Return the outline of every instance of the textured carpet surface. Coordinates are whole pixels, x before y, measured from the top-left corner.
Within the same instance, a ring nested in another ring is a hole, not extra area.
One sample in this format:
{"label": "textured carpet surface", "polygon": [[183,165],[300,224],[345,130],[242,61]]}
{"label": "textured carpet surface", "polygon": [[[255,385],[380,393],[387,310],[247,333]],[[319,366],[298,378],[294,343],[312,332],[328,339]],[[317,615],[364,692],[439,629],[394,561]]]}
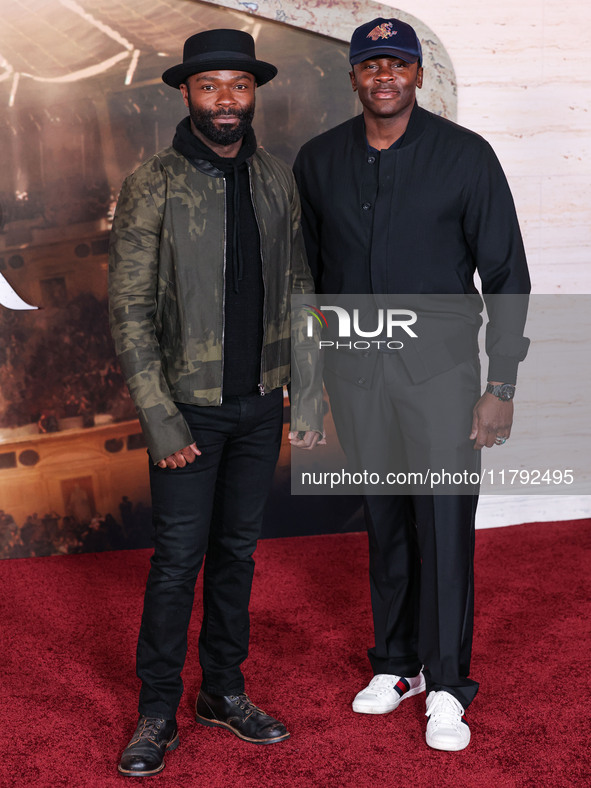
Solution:
{"label": "textured carpet surface", "polygon": [[[349,706],[354,695],[371,678],[365,649],[372,643],[365,534],[351,534],[266,540],[259,544],[252,605],[251,654],[245,666],[248,693],[257,704],[286,722],[293,736],[283,744],[261,747],[242,742],[228,732],[195,725],[192,712],[199,679],[196,644],[201,608],[197,601],[191,627],[191,643],[184,675],[185,693],[178,716],[181,746],[167,756],[165,772],[143,781],[154,786],[261,787],[428,786],[488,788],[589,785],[589,627],[590,521],[532,524],[477,532],[477,615],[472,674],[482,687],[469,712],[473,743],[461,753],[438,753],[424,743],[424,694],[407,700],[393,713],[383,716],[355,715]],[[122,786],[126,781],[116,773],[117,758],[135,728],[138,686],[134,670],[134,653],[150,550],[6,561],[0,563],[2,748],[0,786]]]}

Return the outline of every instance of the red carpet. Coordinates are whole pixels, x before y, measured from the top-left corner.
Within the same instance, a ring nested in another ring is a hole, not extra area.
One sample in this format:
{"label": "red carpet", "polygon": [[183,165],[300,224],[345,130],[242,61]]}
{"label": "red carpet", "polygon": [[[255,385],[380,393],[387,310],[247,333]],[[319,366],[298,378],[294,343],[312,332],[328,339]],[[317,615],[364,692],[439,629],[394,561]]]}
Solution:
{"label": "red carpet", "polygon": [[[254,787],[437,786],[488,788],[589,785],[588,602],[590,520],[497,529],[477,532],[477,618],[472,675],[482,683],[480,692],[469,711],[473,743],[461,753],[437,753],[424,744],[424,694],[406,701],[392,714],[379,717],[354,715],[349,706],[353,696],[370,676],[365,650],[372,643],[365,534],[352,534],[268,540],[259,544],[252,608],[252,647],[246,670],[248,691],[255,702],[287,723],[293,738],[282,744],[263,747],[242,743],[230,733],[196,725],[191,716],[198,678],[196,638],[201,611],[196,606],[191,647],[184,676],[186,691],[179,713],[181,746],[168,756],[164,772],[143,782],[156,786]],[[115,773],[118,756],[135,726],[138,685],[134,672],[134,652],[149,550],[3,561],[0,565],[2,596],[2,750],[0,786],[123,786],[126,780]]]}

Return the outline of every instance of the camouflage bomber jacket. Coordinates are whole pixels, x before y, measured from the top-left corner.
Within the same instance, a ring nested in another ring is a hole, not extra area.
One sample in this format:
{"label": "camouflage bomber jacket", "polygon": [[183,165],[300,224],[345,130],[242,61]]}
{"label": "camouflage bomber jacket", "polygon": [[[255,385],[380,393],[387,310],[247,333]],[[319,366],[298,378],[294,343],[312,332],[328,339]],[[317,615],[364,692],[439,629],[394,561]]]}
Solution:
{"label": "camouflage bomber jacket", "polygon": [[[225,278],[225,183],[222,174],[206,161],[200,170],[172,147],[157,153],[126,178],[120,194],[112,228],[109,253],[109,293],[111,329],[119,362],[137,410],[152,460],[156,462],[193,442],[193,437],[174,401],[212,407],[221,404]],[[313,293],[313,282],[305,257],[301,228],[299,197],[289,166],[259,148],[248,162],[255,211],[260,231],[264,289],[263,341],[260,388],[261,395],[290,382],[290,293]],[[320,373],[314,361],[314,344],[305,340],[303,326],[292,326],[298,337],[295,375],[297,382],[296,402],[292,401],[292,430],[323,430]]]}

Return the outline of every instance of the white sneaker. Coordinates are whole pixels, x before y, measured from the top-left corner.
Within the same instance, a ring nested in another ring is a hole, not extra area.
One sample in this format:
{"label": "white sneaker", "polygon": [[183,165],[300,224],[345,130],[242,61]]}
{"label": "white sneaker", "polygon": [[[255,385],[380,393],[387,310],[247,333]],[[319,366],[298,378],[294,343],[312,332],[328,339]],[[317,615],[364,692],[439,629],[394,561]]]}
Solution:
{"label": "white sneaker", "polygon": [[393,711],[403,699],[413,696],[425,690],[425,681],[422,671],[417,676],[408,678],[389,674],[378,674],[373,677],[368,686],[357,694],[352,705],[353,711],[358,713],[373,714],[383,714]]}
{"label": "white sneaker", "polygon": [[426,744],[435,749],[449,751],[458,751],[467,747],[471,736],[470,729],[464,715],[464,708],[456,698],[446,691],[430,691],[426,701],[426,714],[429,718],[426,731]]}

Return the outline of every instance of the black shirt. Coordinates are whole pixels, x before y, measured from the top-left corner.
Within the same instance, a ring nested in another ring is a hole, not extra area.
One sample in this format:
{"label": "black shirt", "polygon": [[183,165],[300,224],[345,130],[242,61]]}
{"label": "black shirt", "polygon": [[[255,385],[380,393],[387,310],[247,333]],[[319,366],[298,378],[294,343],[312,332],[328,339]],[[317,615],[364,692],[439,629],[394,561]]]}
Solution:
{"label": "black shirt", "polygon": [[[484,294],[527,294],[531,288],[526,259],[512,197],[504,173],[490,145],[478,135],[415,105],[401,144],[379,152],[368,150],[362,114],[304,144],[293,167],[302,200],[303,224],[309,262],[318,292],[340,294],[477,294],[472,277],[478,268]],[[512,383],[530,342],[522,337],[527,309],[497,310],[498,300],[492,303],[487,330],[487,351],[490,358],[489,379]]]}

